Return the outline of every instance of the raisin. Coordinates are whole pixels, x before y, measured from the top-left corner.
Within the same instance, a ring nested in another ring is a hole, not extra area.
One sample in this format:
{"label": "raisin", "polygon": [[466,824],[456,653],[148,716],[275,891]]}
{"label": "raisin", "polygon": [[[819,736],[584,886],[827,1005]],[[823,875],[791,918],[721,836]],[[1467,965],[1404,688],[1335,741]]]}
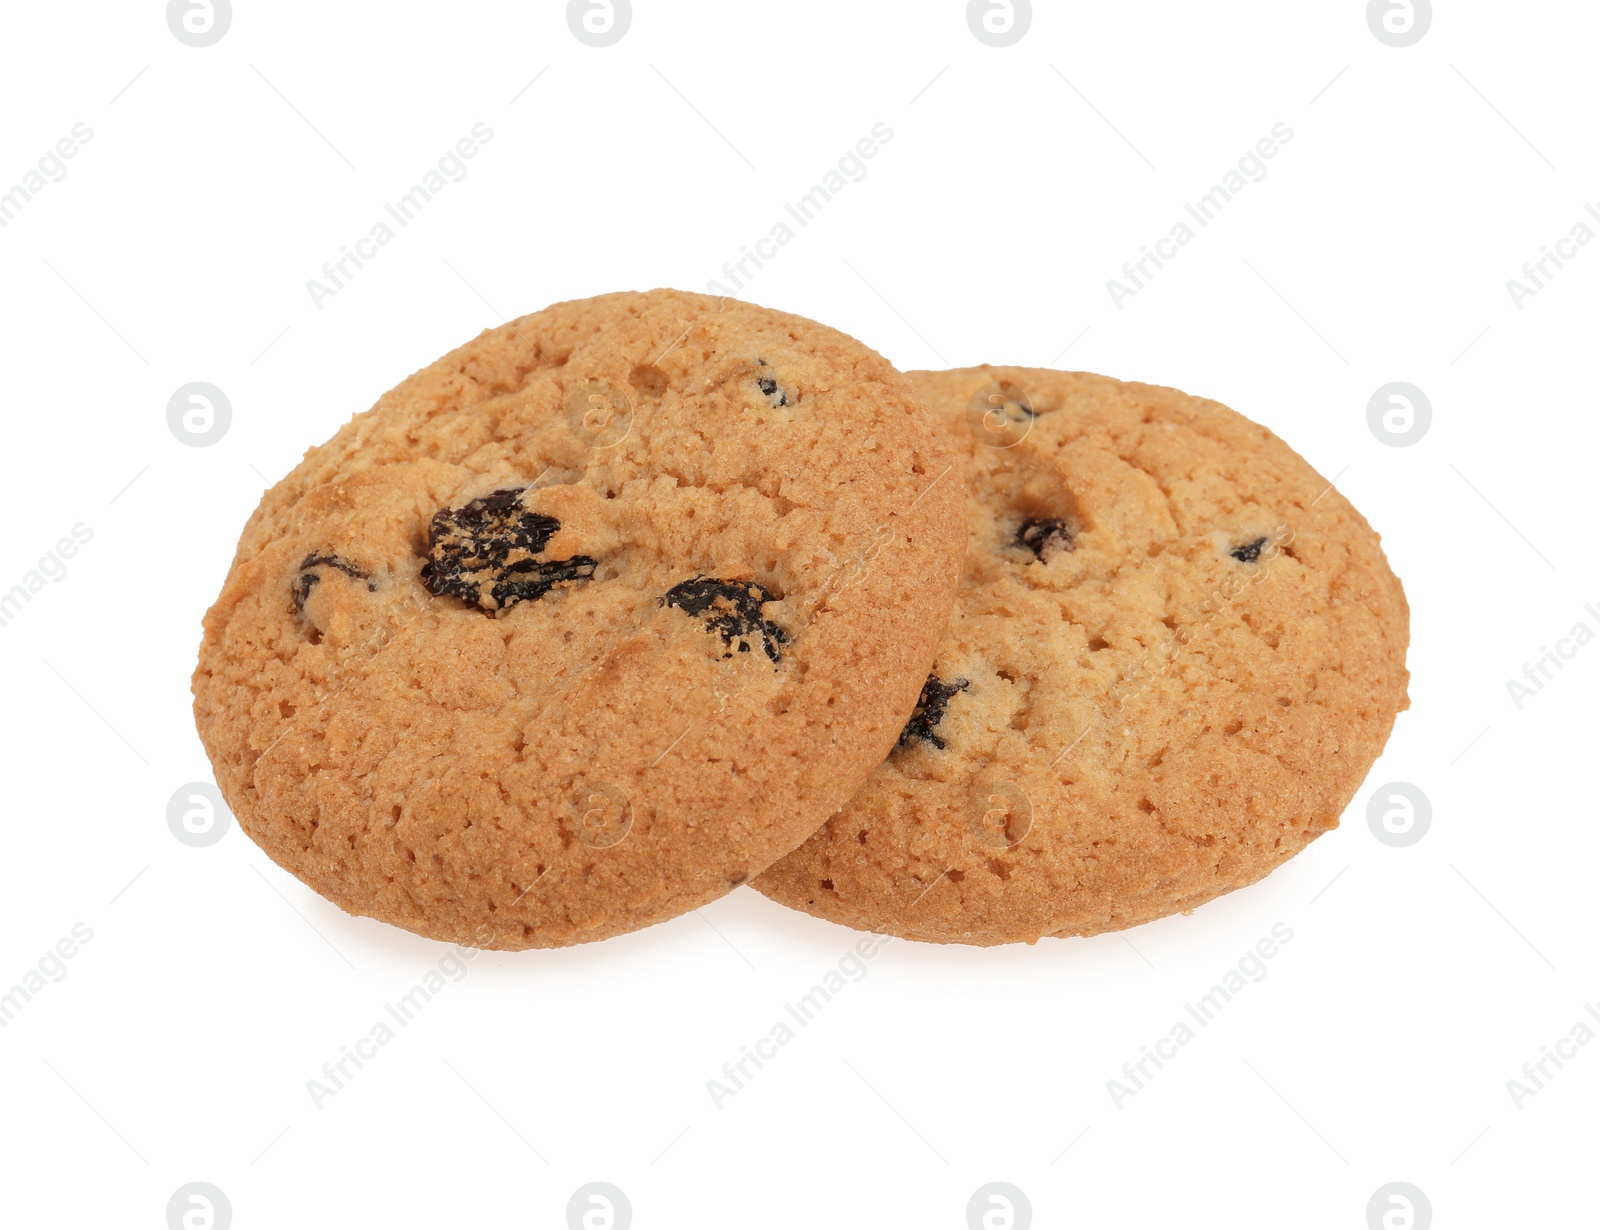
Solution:
{"label": "raisin", "polygon": [[898,746],[906,746],[916,739],[926,740],[942,751],[947,745],[945,741],[933,729],[941,722],[948,704],[955,694],[968,688],[970,681],[961,677],[946,685],[934,675],[930,674],[921,691],[915,707],[898,740]]}
{"label": "raisin", "polygon": [[429,526],[429,559],[420,572],[424,587],[435,596],[454,596],[489,613],[541,597],[559,584],[592,578],[597,561],[587,555],[543,562],[535,558],[561,526],[556,518],[524,509],[520,500],[525,488],[499,490],[457,508],[436,511]]}
{"label": "raisin", "polygon": [[1039,561],[1045,560],[1047,551],[1072,551],[1075,546],[1073,531],[1066,522],[1058,518],[1029,519],[1022,523],[1016,534],[1016,544],[1030,550]]}
{"label": "raisin", "polygon": [[1255,563],[1259,561],[1262,549],[1269,540],[1265,537],[1261,537],[1252,542],[1236,546],[1229,552],[1232,558],[1242,563]]}
{"label": "raisin", "polygon": [[323,566],[331,567],[353,579],[367,580],[369,591],[376,592],[376,584],[365,571],[333,554],[319,555],[313,552],[304,559],[298,569],[299,574],[292,586],[295,613],[303,616],[305,604],[312,590],[321,580],[320,574],[314,570]]}
{"label": "raisin", "polygon": [[775,663],[780,662],[781,648],[790,638],[782,627],[762,617],[762,606],[774,599],[763,586],[751,581],[727,581],[700,575],[677,584],[658,600],[659,604],[679,608],[691,616],[704,616],[708,629],[720,634],[729,651],[722,657],[731,658],[736,639],[738,652],[749,653],[751,639],[758,639],[768,658]]}
{"label": "raisin", "polygon": [[[770,405],[774,408],[781,408],[788,405],[786,394],[781,388],[776,380],[770,376],[762,375],[757,380],[758,388],[768,399]],[[765,367],[766,363],[764,359],[757,359],[758,364]]]}
{"label": "raisin", "polygon": [[1039,416],[1027,394],[1011,385],[1003,383],[992,387],[995,391],[988,394],[982,408],[985,413],[999,414],[1012,426],[1030,426]]}

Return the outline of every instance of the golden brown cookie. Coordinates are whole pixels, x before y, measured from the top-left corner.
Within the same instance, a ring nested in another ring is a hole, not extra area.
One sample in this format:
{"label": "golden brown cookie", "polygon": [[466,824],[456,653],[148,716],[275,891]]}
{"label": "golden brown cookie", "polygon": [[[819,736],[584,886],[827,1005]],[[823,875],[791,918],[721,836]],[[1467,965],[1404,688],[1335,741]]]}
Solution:
{"label": "golden brown cookie", "polygon": [[485,333],[385,394],[267,493],[246,528],[221,595],[209,613],[193,686],[197,724],[223,793],[245,830],[271,857],[341,907],[444,940],[505,949],[569,944],[624,932],[694,909],[740,884],[799,843],[857,790],[894,743],[920,689],[956,590],[966,531],[955,458],[904,377],[862,344],[813,322],[730,300],[658,290],[563,303]]}
{"label": "golden brown cookie", "polygon": [[815,835],[753,883],[774,900],[850,926],[928,941],[992,944],[1116,930],[1187,909],[1258,879],[1335,825],[1407,704],[1408,605],[1369,525],[1345,499],[1273,433],[1219,404],[1162,388],[1078,373],[989,367],[909,374],[965,457],[970,538],[962,589],[917,707],[896,748],[862,791]]}

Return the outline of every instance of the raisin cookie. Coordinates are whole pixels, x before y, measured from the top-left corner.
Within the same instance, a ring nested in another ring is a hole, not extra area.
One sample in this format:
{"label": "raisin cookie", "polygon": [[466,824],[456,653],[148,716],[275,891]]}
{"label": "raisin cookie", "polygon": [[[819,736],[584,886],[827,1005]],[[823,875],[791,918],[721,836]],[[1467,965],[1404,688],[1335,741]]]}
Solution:
{"label": "raisin cookie", "polygon": [[800,843],[856,791],[891,748],[914,706],[957,589],[966,531],[956,457],[904,376],[862,344],[810,321],[730,300],[658,290],[563,303],[486,332],[388,392],[267,492],[246,527],[220,597],[208,614],[193,689],[198,730],[240,826],[277,862],[343,908],[440,939],[503,950],[569,944],[626,932],[695,908],[730,890]]}
{"label": "raisin cookie", "polygon": [[968,485],[969,545],[962,590],[911,720],[867,787],[813,837],[753,882],[768,897],[826,919],[918,940],[987,944],[1106,932],[1185,910],[1258,879],[1335,825],[1407,704],[1408,605],[1367,521],[1274,433],[1219,404],[1166,389],[1079,373],[988,367],[910,375],[961,450]]}

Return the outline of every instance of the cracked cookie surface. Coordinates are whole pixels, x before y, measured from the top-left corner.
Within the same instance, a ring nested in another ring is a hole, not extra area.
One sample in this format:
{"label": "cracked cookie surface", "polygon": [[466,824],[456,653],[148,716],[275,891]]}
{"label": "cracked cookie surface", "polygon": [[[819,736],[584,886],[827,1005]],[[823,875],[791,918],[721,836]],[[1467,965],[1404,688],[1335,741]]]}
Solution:
{"label": "cracked cookie surface", "polygon": [[193,686],[197,724],[223,793],[245,831],[276,861],[340,906],[443,940],[506,949],[568,944],[628,931],[691,910],[747,880],[808,836],[860,786],[896,741],[920,693],[957,586],[966,530],[953,451],[903,375],[866,347],[820,324],[730,300],[661,290],[559,304],[485,333],[385,393],[268,491],[245,527],[221,595],[209,613]]}
{"label": "cracked cookie surface", "polygon": [[909,373],[962,455],[968,490],[969,544],[961,591],[938,650],[916,718],[864,789],[809,840],[754,881],[755,888],[785,904],[852,927],[928,941],[993,944],[1121,929],[1189,908],[1257,880],[1337,823],[1407,704],[1408,607],[1374,532],[1348,501],[1274,434],[1219,404],[1168,389],[1083,374],[1012,367]]}

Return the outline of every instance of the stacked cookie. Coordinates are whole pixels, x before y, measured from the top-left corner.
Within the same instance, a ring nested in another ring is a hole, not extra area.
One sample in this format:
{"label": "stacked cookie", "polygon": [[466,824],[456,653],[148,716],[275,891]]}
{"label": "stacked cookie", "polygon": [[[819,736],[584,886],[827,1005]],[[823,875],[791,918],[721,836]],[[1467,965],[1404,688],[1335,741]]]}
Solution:
{"label": "stacked cookie", "polygon": [[661,290],[560,304],[486,333],[404,382],[322,445],[261,500],[209,615],[194,684],[196,720],[222,790],[245,831],[275,860],[344,909],[462,944],[514,950],[598,940],[687,912],[743,883],[822,918],[918,939],[986,944],[1116,929],[1187,908],[1258,878],[1337,822],[1405,704],[1406,601],[1364,519],[1280,440],[1222,406],[1158,388],[1063,372],[993,369],[902,375],[870,349],[818,323],[728,300]]}

